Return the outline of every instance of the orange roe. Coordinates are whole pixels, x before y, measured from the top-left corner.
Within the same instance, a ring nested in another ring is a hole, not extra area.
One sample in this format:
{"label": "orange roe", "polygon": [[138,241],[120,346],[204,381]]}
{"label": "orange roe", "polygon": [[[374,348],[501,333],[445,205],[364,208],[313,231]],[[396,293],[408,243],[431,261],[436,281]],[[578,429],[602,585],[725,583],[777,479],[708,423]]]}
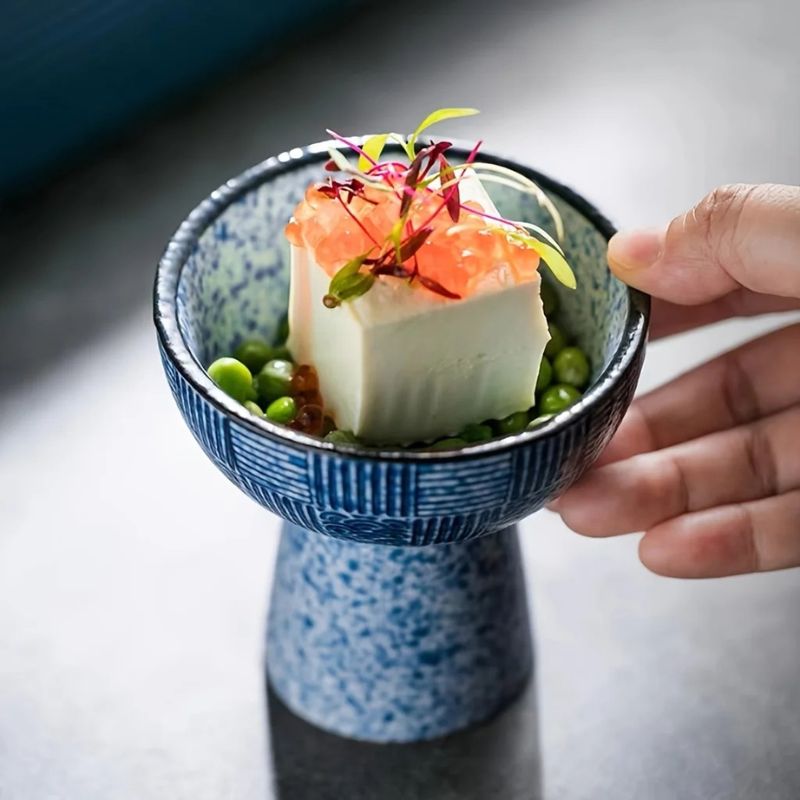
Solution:
{"label": "orange roe", "polygon": [[[461,297],[471,296],[483,280],[505,265],[517,283],[530,282],[536,275],[539,263],[539,254],[522,244],[511,240],[497,224],[462,208],[458,222],[453,221],[444,207],[441,193],[428,189],[417,189],[402,237],[424,226],[432,227],[433,231],[415,254],[419,274],[432,280]],[[284,231],[291,244],[309,249],[315,261],[331,276],[351,259],[372,249],[371,256],[375,257],[391,246],[388,238],[393,226],[400,217],[400,183],[393,192],[384,191],[368,186],[364,187],[364,198],[355,196],[343,202],[320,191],[321,183],[309,187]],[[411,258],[402,265],[411,270],[415,259]],[[466,207],[484,211],[479,204],[472,202]],[[382,280],[398,280],[383,275]]]}

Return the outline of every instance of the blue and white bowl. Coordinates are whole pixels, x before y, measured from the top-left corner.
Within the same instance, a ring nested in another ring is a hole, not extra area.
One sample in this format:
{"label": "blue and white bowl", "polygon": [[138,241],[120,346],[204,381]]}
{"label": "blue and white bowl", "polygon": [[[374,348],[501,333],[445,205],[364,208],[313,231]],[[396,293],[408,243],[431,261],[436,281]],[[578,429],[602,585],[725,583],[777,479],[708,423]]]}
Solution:
{"label": "blue and white bowl", "polygon": [[[453,451],[419,452],[334,445],[254,417],[215,386],[203,368],[216,358],[231,353],[243,337],[258,335],[271,340],[288,305],[289,253],[282,230],[309,183],[320,178],[330,142],[295,149],[263,162],[216,190],[190,214],[171,240],[158,267],[155,289],[155,319],[166,378],[187,424],[209,458],[245,493],[289,523],[281,549],[271,611],[267,664],[275,690],[296,712],[332,731],[376,741],[406,741],[440,735],[478,720],[502,706],[522,686],[530,664],[524,594],[514,536],[506,530],[564,491],[587,469],[607,444],[632,399],[644,355],[649,309],[648,298],[617,281],[606,268],[605,250],[613,228],[590,204],[568,189],[529,168],[483,152],[482,159],[513,168],[537,181],[557,204],[567,230],[563,248],[578,278],[578,291],[559,289],[563,327],[572,332],[593,363],[593,383],[577,404],[535,430]],[[493,198],[504,216],[547,225],[548,220],[529,196],[491,186]]]}

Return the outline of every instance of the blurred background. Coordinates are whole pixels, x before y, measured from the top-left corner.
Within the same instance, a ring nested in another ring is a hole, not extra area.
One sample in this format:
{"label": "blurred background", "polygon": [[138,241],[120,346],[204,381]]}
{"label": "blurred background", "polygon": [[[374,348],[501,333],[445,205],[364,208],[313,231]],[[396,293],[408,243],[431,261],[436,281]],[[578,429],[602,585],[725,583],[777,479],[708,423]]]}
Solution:
{"label": "blurred background", "polygon": [[[536,679],[520,703],[487,726],[431,745],[379,748],[336,740],[295,719],[264,691],[261,637],[279,523],[222,480],[183,427],[161,374],[150,317],[150,293],[157,257],[182,218],[216,186],[266,156],[322,138],[327,126],[346,133],[407,129],[434,107],[470,105],[483,114],[442,129],[531,164],[582,192],[620,226],[663,223],[719,184],[738,181],[800,183],[800,7],[796,1],[436,0],[414,5],[334,0],[168,0],[4,1],[0,38],[0,765],[1,800],[53,798],[385,798],[796,798],[800,796],[800,583],[797,571],[696,583],[663,580],[646,572],[636,559],[636,536],[598,542],[574,536],[545,511],[522,524],[537,654]],[[729,322],[651,346],[642,384],[644,390],[789,317]]]}

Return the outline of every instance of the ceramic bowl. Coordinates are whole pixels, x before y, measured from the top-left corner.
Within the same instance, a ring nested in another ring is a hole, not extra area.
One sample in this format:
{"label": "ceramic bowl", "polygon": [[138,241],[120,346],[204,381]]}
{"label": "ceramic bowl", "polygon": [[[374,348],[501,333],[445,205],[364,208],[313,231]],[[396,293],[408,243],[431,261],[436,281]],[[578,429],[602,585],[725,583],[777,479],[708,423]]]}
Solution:
{"label": "ceramic bowl", "polygon": [[[579,281],[577,292],[560,288],[560,321],[589,355],[593,366],[592,384],[579,402],[538,429],[453,451],[422,452],[337,446],[254,417],[214,386],[203,368],[216,358],[231,353],[242,338],[255,334],[272,340],[288,303],[289,257],[282,230],[309,183],[320,178],[330,141],[272,157],[216,190],[188,216],[169,243],[157,270],[154,317],[166,377],[185,421],[207,456],[245,493],[287,522],[272,602],[267,664],[276,691],[294,710],[314,722],[342,734],[379,741],[430,738],[485,717],[517,692],[529,670],[527,623],[515,536],[507,529],[567,489],[595,459],[612,436],[632,398],[643,359],[649,312],[649,299],[616,280],[606,267],[605,248],[613,226],[584,199],[555,181],[524,166],[484,152],[482,158],[528,175],[546,190],[561,211],[567,233],[563,247]],[[530,197],[493,185],[490,192],[503,215],[547,225],[547,219]]]}

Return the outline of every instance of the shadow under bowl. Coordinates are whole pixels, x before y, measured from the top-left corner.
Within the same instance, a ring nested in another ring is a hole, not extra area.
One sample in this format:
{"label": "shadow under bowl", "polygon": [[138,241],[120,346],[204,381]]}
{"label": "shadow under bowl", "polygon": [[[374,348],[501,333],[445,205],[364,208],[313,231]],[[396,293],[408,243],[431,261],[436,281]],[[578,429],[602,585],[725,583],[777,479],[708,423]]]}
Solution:
{"label": "shadow under bowl", "polygon": [[[171,240],[157,269],[154,311],[161,356],[169,385],[186,423],[209,458],[245,493],[288,522],[279,553],[268,628],[267,665],[272,685],[288,706],[310,721],[340,734],[375,741],[409,741],[440,736],[493,714],[519,692],[530,671],[530,634],[515,524],[560,494],[588,468],[611,438],[632,399],[643,360],[650,299],[613,278],[606,265],[606,244],[614,229],[587,201],[558,183],[522,165],[483,152],[483,160],[510,167],[536,181],[556,203],[565,224],[564,251],[578,278],[577,292],[556,286],[560,299],[559,321],[589,355],[593,369],[592,384],[578,403],[535,430],[451,451],[428,452],[337,446],[254,417],[215,386],[203,368],[251,335],[273,339],[288,303],[289,253],[283,229],[310,182],[321,179],[330,141],[271,157],[215,191],[189,215]],[[546,226],[547,220],[532,197],[493,185],[491,194],[502,215]],[[453,160],[464,160],[470,148],[456,147]]]}

